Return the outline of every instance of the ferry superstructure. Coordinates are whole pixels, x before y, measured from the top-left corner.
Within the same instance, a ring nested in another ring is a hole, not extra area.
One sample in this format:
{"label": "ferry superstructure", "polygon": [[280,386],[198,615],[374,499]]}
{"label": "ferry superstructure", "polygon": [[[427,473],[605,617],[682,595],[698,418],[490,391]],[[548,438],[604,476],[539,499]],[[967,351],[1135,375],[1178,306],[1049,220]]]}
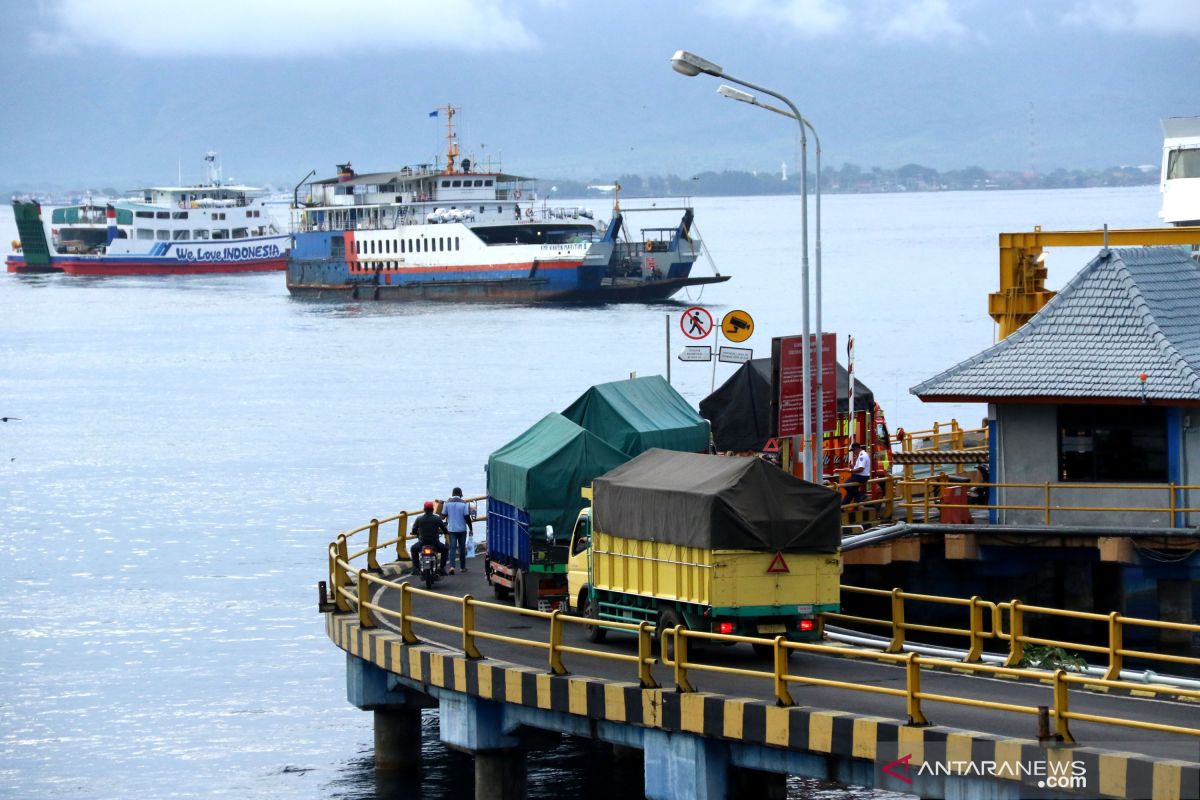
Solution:
{"label": "ferry superstructure", "polygon": [[[725,277],[692,279],[687,275],[700,250],[700,243],[689,238],[690,210],[674,229],[680,235],[659,240],[645,246],[654,256],[638,262],[639,277],[632,279],[629,257],[618,247],[623,218],[617,212],[608,224],[598,221],[590,209],[550,205],[537,199],[532,179],[461,159],[453,124],[456,107],[441,108],[448,122],[445,167],[422,163],[389,172],[356,173],[350,163],[338,165],[337,177],[310,182],[297,202],[293,243],[288,259],[287,286],[292,295],[358,299],[401,300],[415,299],[592,302],[665,299],[686,285],[718,281]],[[620,291],[616,290],[614,269],[624,269]]]}
{"label": "ferry superstructure", "polygon": [[158,186],[132,190],[134,197],[101,204],[91,203],[52,209],[48,227],[41,206],[35,202],[13,201],[19,236],[19,251],[7,257],[8,272],[64,272],[76,275],[152,275],[283,271],[290,237],[275,224],[256,187],[221,183],[214,153],[206,154],[210,180],[194,186]]}
{"label": "ferry superstructure", "polygon": [[1164,137],[1160,190],[1162,194],[1162,205],[1159,216],[1167,223],[1178,226],[1200,226],[1200,117],[1177,117],[1161,120]]}

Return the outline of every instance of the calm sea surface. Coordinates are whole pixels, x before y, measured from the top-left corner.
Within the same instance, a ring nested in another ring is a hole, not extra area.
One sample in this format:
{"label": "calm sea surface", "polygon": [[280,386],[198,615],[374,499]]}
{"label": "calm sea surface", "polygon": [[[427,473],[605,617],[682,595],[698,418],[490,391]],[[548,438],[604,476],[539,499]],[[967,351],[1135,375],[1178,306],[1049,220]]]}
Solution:
{"label": "calm sea surface", "polygon": [[[371,766],[372,718],[345,703],[344,657],[324,636],[313,587],[325,574],[324,544],[338,531],[448,493],[453,485],[481,494],[487,454],[596,383],[665,371],[665,328],[679,350],[678,305],[569,309],[491,306],[332,304],[292,300],[280,275],[98,278],[0,275],[0,415],[21,419],[0,424],[0,628],[0,796],[7,798],[326,798],[417,797],[416,789],[377,786]],[[980,406],[923,406],[906,388],[993,343],[986,294],[997,287],[997,232],[1157,225],[1156,187],[1115,190],[834,196],[824,198],[824,328],[856,339],[857,375],[872,388],[892,424],[914,429],[954,416],[973,426],[985,412]],[[770,336],[800,333],[798,198],[698,199],[697,222],[718,269],[735,277],[695,298],[715,314],[742,308],[755,318],[754,355],[769,355]],[[530,764],[530,797],[586,795],[596,776],[574,768],[591,762],[586,744],[573,742]],[[429,771],[419,793],[426,798],[462,796],[464,764],[436,744],[436,716],[426,717]],[[672,382],[694,404],[734,369],[673,361]],[[1058,288],[1096,252],[1093,248],[1052,253],[1049,286]],[[793,797],[863,797],[861,793],[794,782]],[[0,243],[17,238],[10,208],[0,212]]]}

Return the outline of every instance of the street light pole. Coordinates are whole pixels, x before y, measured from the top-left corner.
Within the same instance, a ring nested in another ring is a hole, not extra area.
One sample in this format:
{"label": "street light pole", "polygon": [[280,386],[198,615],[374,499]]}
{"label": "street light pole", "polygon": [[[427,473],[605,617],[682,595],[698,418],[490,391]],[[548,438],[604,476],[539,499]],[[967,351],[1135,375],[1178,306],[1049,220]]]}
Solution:
{"label": "street light pole", "polygon": [[[817,345],[816,350],[815,379],[816,395],[819,399],[816,410],[816,432],[812,444],[814,454],[818,452],[815,444],[821,441],[825,430],[824,417],[823,363],[822,286],[821,159],[821,147],[819,137],[814,127],[807,118],[801,117],[800,121],[812,135],[815,145],[816,178],[815,205],[815,321]],[[756,97],[723,84],[716,92],[728,98],[751,104],[789,118],[795,118],[791,112],[759,101]],[[821,447],[822,463],[824,452]],[[850,412],[853,421],[853,407]],[[853,437],[853,426],[850,433]]]}
{"label": "street light pole", "polygon": [[[805,121],[794,103],[778,92],[728,75],[716,64],[686,51],[678,50],[670,60],[674,70],[688,76],[695,76],[702,73],[721,78],[780,100],[790,109],[790,114],[797,122],[800,130],[802,223],[801,228],[802,252],[801,266],[802,296],[802,331],[804,345],[802,349],[802,400],[804,449],[803,453],[804,477],[811,482],[818,482],[815,440],[813,436],[811,359],[810,354],[810,326],[808,221],[807,200],[807,141]],[[817,353],[820,359],[820,348],[818,343]]]}

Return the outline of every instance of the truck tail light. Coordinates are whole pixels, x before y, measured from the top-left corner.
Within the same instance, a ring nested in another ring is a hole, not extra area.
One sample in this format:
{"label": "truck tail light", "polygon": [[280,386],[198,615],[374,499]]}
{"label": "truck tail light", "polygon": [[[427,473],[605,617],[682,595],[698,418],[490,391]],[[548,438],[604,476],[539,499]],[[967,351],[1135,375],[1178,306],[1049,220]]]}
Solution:
{"label": "truck tail light", "polygon": [[713,631],[719,634],[732,634],[734,631],[734,623],[725,621],[727,622],[718,622],[713,624]]}
{"label": "truck tail light", "polygon": [[800,619],[798,625],[798,630],[805,632],[813,631],[814,627],[814,620],[810,619]]}

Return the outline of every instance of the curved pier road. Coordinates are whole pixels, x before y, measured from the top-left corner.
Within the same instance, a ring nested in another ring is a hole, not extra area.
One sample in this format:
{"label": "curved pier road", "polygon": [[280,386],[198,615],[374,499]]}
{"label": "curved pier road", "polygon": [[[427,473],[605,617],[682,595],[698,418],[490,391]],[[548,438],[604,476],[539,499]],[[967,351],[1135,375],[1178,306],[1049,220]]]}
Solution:
{"label": "curved pier road", "polygon": [[[1071,720],[1071,732],[1080,745],[1200,763],[1200,738],[1112,725]],[[1054,705],[1049,684],[963,674],[947,670],[922,670],[922,692],[1027,706]],[[1069,707],[1075,712],[1194,728],[1200,716],[1199,704],[1174,700],[1111,695],[1072,687]],[[789,661],[791,674],[899,689],[905,688],[904,668],[861,659],[796,652]],[[1024,739],[1037,739],[1037,723],[1034,715],[964,706],[924,699],[921,706],[930,723]],[[788,688],[796,704],[900,720],[906,717],[904,698],[793,683]],[[690,670],[689,679],[697,691],[770,701],[774,699],[771,679]],[[548,641],[548,621],[482,608],[476,608],[476,629],[543,642]],[[637,681],[635,665],[574,654],[563,654],[564,663],[571,674],[620,681]],[[484,657],[549,670],[546,650],[479,638],[476,643]],[[757,658],[748,645],[708,647],[700,657],[701,663],[756,670],[771,670],[770,658]],[[440,593],[492,601],[493,593],[483,578],[481,560],[474,560],[479,569],[443,578],[434,589]],[[610,630],[605,644],[589,644],[582,625],[565,625],[564,644],[636,655],[636,638]],[[461,622],[460,605],[413,596],[413,614],[456,626]],[[414,624],[414,633],[424,642],[461,652],[456,634]],[[374,586],[373,603],[399,610],[398,591],[386,587]],[[661,686],[674,687],[672,669],[657,663],[652,671]],[[399,632],[396,620],[376,614],[379,627]],[[397,564],[384,567],[396,582],[408,579],[394,576]]]}

